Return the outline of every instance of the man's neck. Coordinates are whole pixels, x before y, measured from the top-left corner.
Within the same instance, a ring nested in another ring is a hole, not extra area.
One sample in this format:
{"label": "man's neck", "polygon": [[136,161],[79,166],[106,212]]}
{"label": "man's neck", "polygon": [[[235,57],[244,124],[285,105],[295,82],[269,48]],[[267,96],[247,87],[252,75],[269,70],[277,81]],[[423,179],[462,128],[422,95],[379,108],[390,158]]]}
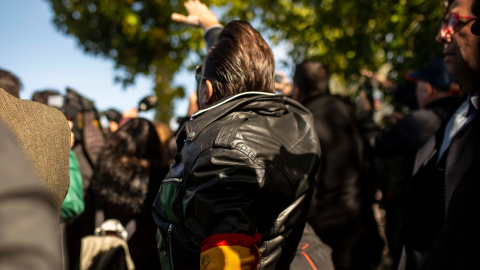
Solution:
{"label": "man's neck", "polygon": [[[462,95],[467,94],[473,95],[478,89],[480,87],[479,82],[480,81],[476,78],[472,78],[467,80],[463,80],[459,83],[461,83],[461,91]],[[480,74],[477,74],[477,76],[480,76]]]}

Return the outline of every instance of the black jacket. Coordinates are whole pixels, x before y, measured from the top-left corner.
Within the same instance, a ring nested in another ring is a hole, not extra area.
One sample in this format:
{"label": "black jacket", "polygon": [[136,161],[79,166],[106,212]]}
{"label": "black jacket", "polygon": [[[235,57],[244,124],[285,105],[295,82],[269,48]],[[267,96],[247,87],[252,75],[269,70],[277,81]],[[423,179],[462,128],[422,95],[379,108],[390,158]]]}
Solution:
{"label": "black jacket", "polygon": [[354,113],[353,107],[340,97],[328,94],[319,94],[308,97],[303,104],[314,114],[315,128],[321,143],[322,159],[322,167],[318,174],[310,211],[308,221],[322,240],[333,249],[332,258],[336,269],[365,269],[379,261],[383,244],[378,233],[372,210],[373,196],[372,186],[366,172],[366,159],[364,153],[364,143]]}
{"label": "black jacket", "polygon": [[[264,93],[248,92],[230,98],[207,110],[198,112],[181,129],[177,136],[178,151],[170,171],[163,183],[154,205],[154,217],[161,233],[160,254],[163,269],[200,269],[200,250],[202,241],[209,236],[228,233],[237,233],[252,236],[258,232],[263,237],[258,247],[261,252],[261,261],[258,269],[287,269],[295,253],[305,225],[315,176],[319,163],[319,143],[313,128],[313,120],[311,114],[297,102],[287,98]],[[175,267],[170,267],[169,255]]]}
{"label": "black jacket", "polygon": [[480,150],[478,140],[480,133],[478,112],[475,117],[462,128],[455,136],[437,165],[438,152],[443,140],[445,128],[449,119],[448,117],[437,133],[429,139],[417,153],[413,171],[413,176],[409,190],[406,217],[403,230],[404,246],[404,252],[401,259],[399,269],[478,269],[480,265],[478,258],[479,246],[478,228],[480,224],[477,213],[480,206],[478,198],[479,158]]}
{"label": "black jacket", "polygon": [[480,145],[479,141],[480,135],[480,116],[477,111],[476,117],[462,130],[457,135],[452,142],[447,154],[448,155],[445,168],[445,199],[444,204],[446,212],[445,221],[436,239],[430,254],[428,270],[450,270],[454,269],[457,270],[480,269],[480,260],[478,254],[480,254],[480,215],[478,214],[480,207]]}

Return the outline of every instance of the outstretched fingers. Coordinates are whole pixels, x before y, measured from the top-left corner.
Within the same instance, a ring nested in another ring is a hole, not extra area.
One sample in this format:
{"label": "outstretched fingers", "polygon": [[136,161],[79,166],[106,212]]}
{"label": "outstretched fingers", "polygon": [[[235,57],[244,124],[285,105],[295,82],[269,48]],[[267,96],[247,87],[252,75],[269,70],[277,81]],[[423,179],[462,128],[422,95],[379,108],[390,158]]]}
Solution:
{"label": "outstretched fingers", "polygon": [[187,16],[178,13],[174,13],[171,15],[171,19],[176,22],[185,24],[197,27],[201,27],[205,30],[214,25],[218,25],[219,24],[218,20],[213,12],[203,3],[198,0],[190,0],[183,3],[187,11]]}
{"label": "outstretched fingers", "polygon": [[188,17],[182,14],[177,13],[174,13],[171,15],[171,19],[176,22],[194,26],[199,27],[198,17],[193,18],[193,16],[188,16]]}

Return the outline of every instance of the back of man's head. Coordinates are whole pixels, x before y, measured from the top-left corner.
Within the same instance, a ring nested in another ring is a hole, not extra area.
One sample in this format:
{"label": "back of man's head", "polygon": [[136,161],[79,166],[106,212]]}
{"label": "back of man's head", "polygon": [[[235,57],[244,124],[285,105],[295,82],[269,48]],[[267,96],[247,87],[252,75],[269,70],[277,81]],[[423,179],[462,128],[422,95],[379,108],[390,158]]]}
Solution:
{"label": "back of man's head", "polygon": [[19,98],[19,92],[21,88],[21,82],[19,78],[10,72],[2,69],[0,69],[0,88],[2,88],[7,92],[12,95],[18,98]]}
{"label": "back of man's head", "polygon": [[212,101],[217,101],[223,98],[245,92],[254,91],[273,93],[275,92],[274,81],[274,76],[275,66],[273,53],[268,45],[258,32],[248,22],[242,21],[232,21],[225,26],[215,43],[210,50],[206,58],[204,66],[204,75],[205,79],[210,80],[213,86]]}
{"label": "back of man's head", "polygon": [[329,93],[329,73],[327,68],[319,61],[307,60],[297,65],[295,71],[293,79],[294,87],[298,87],[301,96],[305,97],[310,96],[317,94],[322,94]]}

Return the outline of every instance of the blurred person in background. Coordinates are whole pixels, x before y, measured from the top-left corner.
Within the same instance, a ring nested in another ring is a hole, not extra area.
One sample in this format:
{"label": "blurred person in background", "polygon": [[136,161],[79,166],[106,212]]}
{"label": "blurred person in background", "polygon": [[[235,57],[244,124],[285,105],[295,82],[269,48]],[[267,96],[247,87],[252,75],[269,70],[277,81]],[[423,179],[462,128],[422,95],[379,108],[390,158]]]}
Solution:
{"label": "blurred person in background", "polygon": [[106,118],[108,121],[108,127],[106,128],[106,132],[104,131],[105,134],[110,134],[118,130],[119,126],[119,124],[123,118],[122,114],[117,110],[115,109],[109,109],[104,112],[103,113],[103,114]]}
{"label": "blurred person in background", "polygon": [[[59,107],[55,106],[52,103],[52,99],[49,97],[56,96],[61,96],[60,92],[56,90],[37,90],[39,91],[35,91],[32,95],[31,100],[37,102],[60,109]],[[49,101],[50,98],[50,103]]]}
{"label": "blurred person in background", "polygon": [[460,91],[455,88],[457,84],[454,80],[453,76],[449,74],[446,64],[441,57],[436,57],[429,61],[426,66],[420,69],[407,74],[405,79],[416,82],[416,94],[418,109],[409,114],[398,117],[394,126],[387,131],[378,133],[372,141],[372,147],[376,155],[380,157],[402,156],[409,155],[411,159],[408,163],[409,165],[407,174],[410,175],[413,167],[414,156],[418,150],[441,126],[445,119],[451,116],[461,103],[463,98],[458,96]]}
{"label": "blurred person in background", "polygon": [[158,134],[163,147],[167,147],[168,143],[168,142],[172,136],[172,132],[168,125],[158,121],[154,121],[153,124],[154,124]]}
{"label": "blurred person in background", "polygon": [[329,84],[329,72],[322,62],[308,60],[296,65],[293,81],[293,97],[311,111],[314,117],[315,129],[321,144],[322,156],[322,166],[317,175],[316,186],[309,214],[308,221],[320,238],[333,249],[332,258],[336,269],[366,269],[379,263],[383,246],[372,211],[373,197],[372,181],[367,174],[367,161],[364,157],[365,151],[365,146],[356,120],[353,106],[341,98],[330,93]]}
{"label": "blurred person in background", "polygon": [[13,96],[17,98],[20,98],[19,94],[22,85],[20,79],[12,73],[6,70],[0,69],[0,88],[4,89],[8,93]]}
{"label": "blurred person in background", "polygon": [[131,256],[137,269],[160,269],[160,262],[156,242],[156,226],[152,216],[152,205],[162,180],[168,171],[163,149],[154,125],[146,119],[138,118],[132,118],[107,138],[105,147],[99,156],[93,186],[96,201],[100,203],[105,219],[118,219],[125,227],[131,221],[136,222],[135,230],[129,239],[128,244]]}
{"label": "blurred person in background", "polygon": [[173,149],[171,149],[171,141],[175,139],[175,138],[172,131],[169,126],[162,122],[156,121],[153,122],[153,123],[159,136],[162,146],[162,150],[165,157],[165,164],[169,165],[173,163],[174,155],[175,155],[176,147]]}

